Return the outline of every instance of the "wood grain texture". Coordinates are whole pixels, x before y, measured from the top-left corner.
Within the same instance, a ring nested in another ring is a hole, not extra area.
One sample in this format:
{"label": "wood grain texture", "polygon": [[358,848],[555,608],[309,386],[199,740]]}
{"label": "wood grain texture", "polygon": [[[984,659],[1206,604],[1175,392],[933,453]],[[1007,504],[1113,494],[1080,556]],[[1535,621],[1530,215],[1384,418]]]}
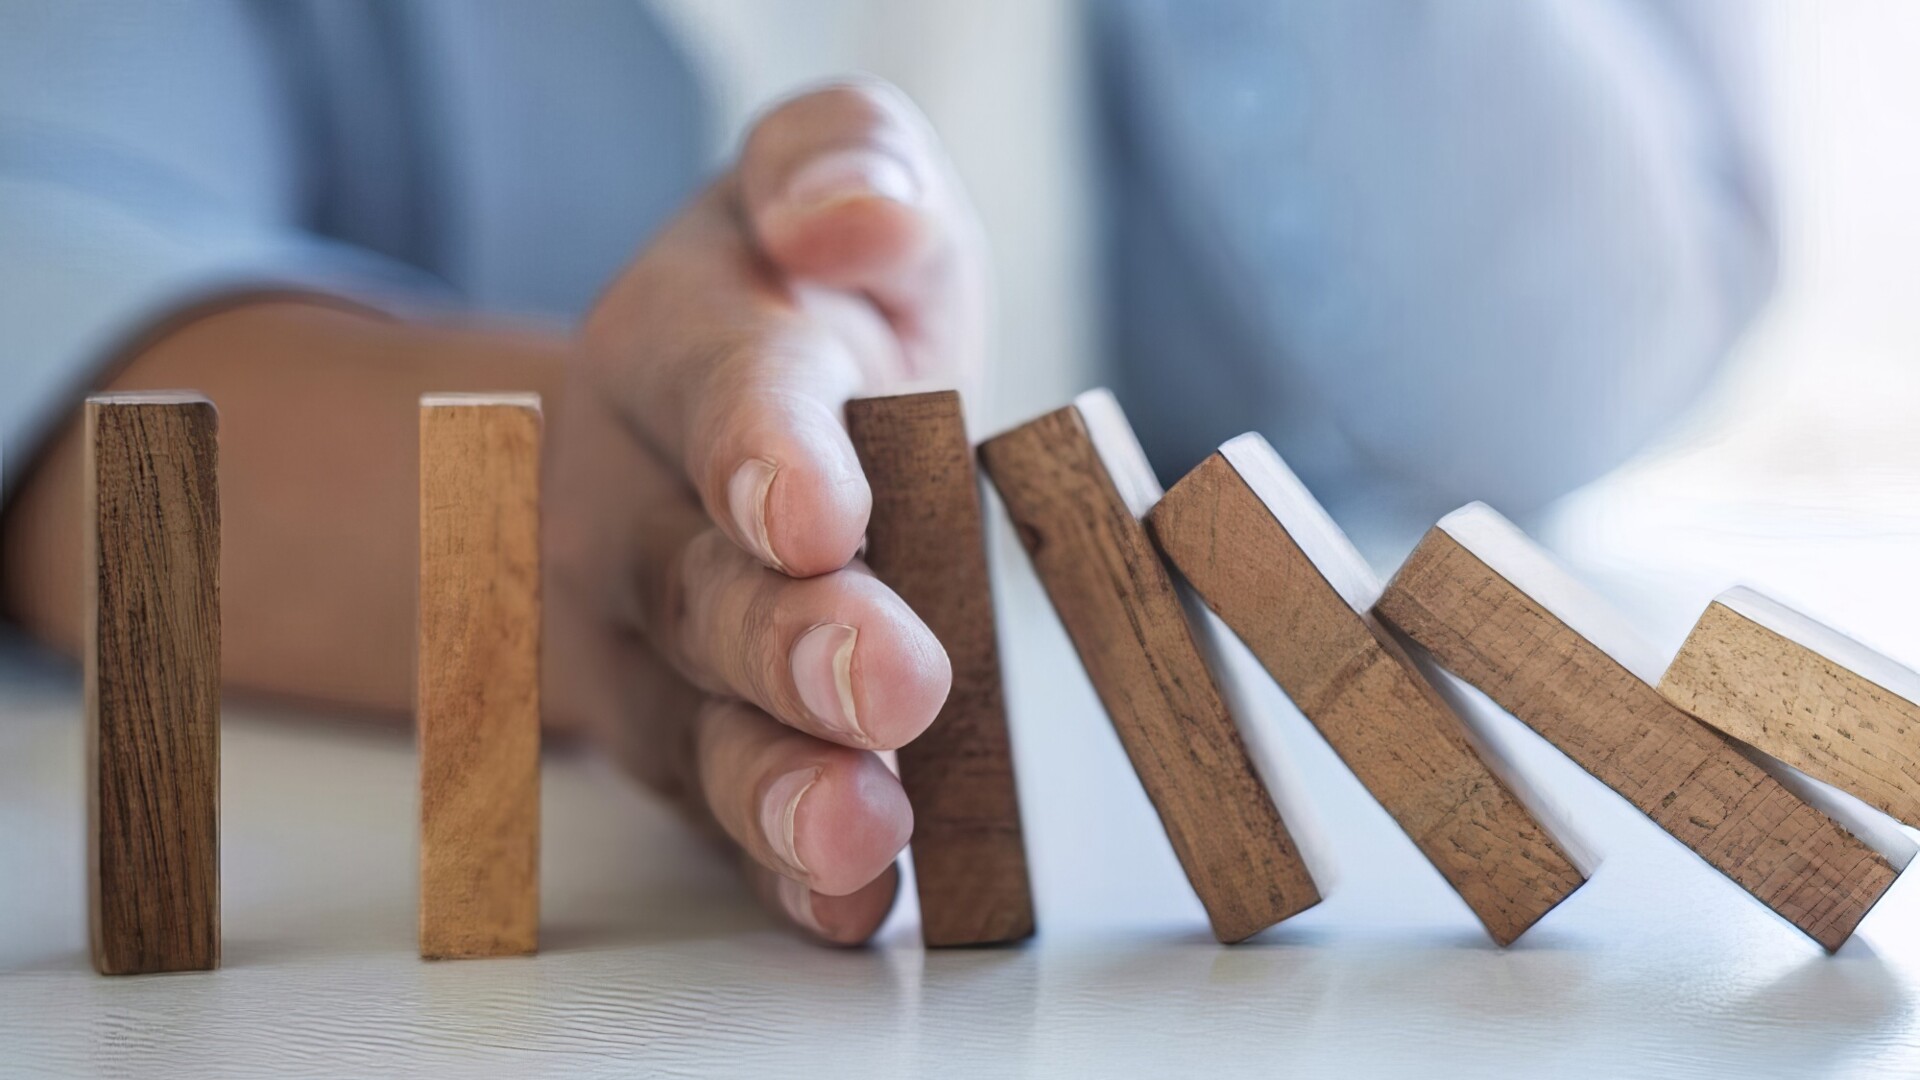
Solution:
{"label": "wood grain texture", "polygon": [[897,752],[901,780],[914,811],[913,857],[920,904],[923,941],[932,947],[1005,943],[1031,936],[1035,923],[998,652],[977,477],[958,393],[946,391],[852,401],[847,408],[847,427],[873,495],[865,561],[921,618],[946,650],[952,670],[952,691],[931,727]]}
{"label": "wood grain texture", "polygon": [[1113,724],[1221,941],[1239,941],[1318,902],[1318,892],[1268,793],[1258,778],[1160,557],[1120,484],[1138,485],[1141,478],[1114,476],[1088,428],[1084,399],[990,440],[981,447],[982,460]]}
{"label": "wood grain texture", "polygon": [[[1355,774],[1472,909],[1498,943],[1508,944],[1583,883],[1584,877],[1544,829],[1473,750],[1461,720],[1419,672],[1400,643],[1366,611],[1379,585],[1357,552],[1296,480],[1264,441],[1257,436],[1231,444],[1237,457],[1260,456],[1270,473],[1264,499],[1230,457],[1216,452],[1172,488],[1148,516],[1156,541],[1209,606],[1234,630]],[[1344,596],[1329,574],[1361,592],[1358,605]],[[1301,544],[1322,549],[1318,562]]]}
{"label": "wood grain texture", "polygon": [[1719,730],[1847,792],[1912,827],[1920,824],[1920,676],[1825,626],[1747,589],[1734,589],[1711,603],[1662,677],[1658,688],[1669,700]]}
{"label": "wood grain texture", "polygon": [[422,398],[420,422],[421,480],[420,629],[417,708],[421,794],[420,952],[429,959],[531,954],[537,946],[539,907],[538,887],[541,605],[539,537],[540,411],[537,397],[432,395]]}
{"label": "wood grain texture", "polygon": [[[1428,534],[1384,591],[1375,612],[1432,652],[1441,664],[1476,686],[1649,816],[1689,848],[1829,950],[1837,949],[1892,882],[1896,872],[1884,857],[1794,794],[1729,741],[1678,708],[1627,666],[1568,625],[1573,616],[1550,609],[1496,568],[1501,559],[1468,549],[1443,523]],[[1477,505],[1455,515],[1492,515]],[[1538,582],[1540,592],[1555,591],[1551,582]],[[1538,575],[1543,559],[1528,569]]]}
{"label": "wood grain texture", "polygon": [[220,961],[219,821],[220,524],[216,411],[208,400],[186,393],[97,395],[85,405],[85,590],[83,659],[88,743],[90,941],[94,966],[102,975],[214,969]]}

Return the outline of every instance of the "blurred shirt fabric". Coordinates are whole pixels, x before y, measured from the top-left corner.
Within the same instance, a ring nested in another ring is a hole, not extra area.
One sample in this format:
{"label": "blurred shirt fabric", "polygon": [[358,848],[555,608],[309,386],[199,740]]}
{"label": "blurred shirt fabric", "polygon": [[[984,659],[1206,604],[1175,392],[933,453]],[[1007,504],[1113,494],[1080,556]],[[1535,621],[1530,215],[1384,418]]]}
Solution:
{"label": "blurred shirt fabric", "polygon": [[[1686,407],[1766,296],[1774,233],[1753,117],[1748,12],[1723,0],[1500,0],[1481,3],[1113,0],[1085,5],[1097,84],[1111,375],[1157,466],[1169,480],[1240,430],[1262,430],[1344,521],[1384,508],[1432,516],[1474,497],[1521,515],[1616,463]],[[175,312],[237,292],[298,288],[571,320],[702,179],[713,159],[698,77],[647,6],[630,0],[517,3],[500,0],[199,0],[191,2],[0,0],[0,440],[10,481],[113,357]]]}

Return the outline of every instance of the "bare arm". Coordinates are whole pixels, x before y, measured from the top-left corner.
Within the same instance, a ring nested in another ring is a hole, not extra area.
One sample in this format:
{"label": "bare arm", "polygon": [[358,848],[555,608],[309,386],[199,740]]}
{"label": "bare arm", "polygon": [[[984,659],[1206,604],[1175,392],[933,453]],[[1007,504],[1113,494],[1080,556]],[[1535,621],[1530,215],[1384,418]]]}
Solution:
{"label": "bare arm", "polygon": [[[140,348],[110,380],[111,389],[192,388],[208,394],[221,410],[225,679],[234,687],[386,711],[409,708],[412,693],[411,656],[417,561],[417,397],[438,390],[534,390],[556,404],[562,390],[565,342],[558,336],[493,328],[412,324],[317,298],[275,297],[247,301],[194,318]],[[70,422],[24,486],[4,521],[4,598],[9,614],[64,651],[77,650],[80,628],[81,432]]]}

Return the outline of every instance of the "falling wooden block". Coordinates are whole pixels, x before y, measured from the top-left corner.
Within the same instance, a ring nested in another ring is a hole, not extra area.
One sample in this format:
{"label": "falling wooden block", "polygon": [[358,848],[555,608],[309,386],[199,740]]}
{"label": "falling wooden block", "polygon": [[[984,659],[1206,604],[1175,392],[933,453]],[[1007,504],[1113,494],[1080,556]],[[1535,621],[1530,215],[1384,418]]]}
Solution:
{"label": "falling wooden block", "polygon": [[219,864],[220,523],[216,410],[204,397],[185,393],[122,393],[91,396],[85,405],[85,636],[83,658],[88,741],[89,881],[92,956],[97,971],[110,975],[214,969],[220,961]]}
{"label": "falling wooden block", "polygon": [[1400,642],[1369,613],[1381,585],[1366,561],[1263,438],[1252,434],[1229,442],[1170,490],[1147,518],[1159,545],[1211,608],[1235,631],[1361,781],[1467,903],[1499,944],[1508,944],[1584,882],[1583,874],[1472,747],[1464,722],[1428,682]]}
{"label": "falling wooden block", "polygon": [[1498,514],[1477,502],[1442,519],[1388,584],[1375,612],[1429,650],[1440,663],[1489,695],[1707,861],[1829,950],[1837,949],[1887,888],[1912,851],[1882,852],[1804,800],[1735,744],[1666,700],[1654,687],[1661,665],[1619,617]]}
{"label": "falling wooden block", "polygon": [[996,640],[977,477],[958,394],[948,391],[855,400],[847,406],[847,427],[874,497],[867,535],[866,563],[927,625],[949,655],[952,689],[933,725],[898,752],[900,778],[914,811],[913,859],[920,903],[923,941],[930,946],[980,945],[1020,940],[1034,933],[1034,918]]}
{"label": "falling wooden block", "polygon": [[1258,777],[1165,568],[1154,549],[1141,518],[1161,492],[1118,406],[1105,391],[1092,391],[1062,409],[985,442],[979,453],[1160,819],[1220,941],[1239,941],[1318,902],[1318,892],[1277,810]]}
{"label": "falling wooden block", "polygon": [[420,952],[429,959],[531,954],[537,947],[541,624],[539,517],[541,411],[536,395],[447,395],[424,395],[420,415],[420,588],[417,719],[421,766]]}
{"label": "falling wooden block", "polygon": [[1660,680],[1658,689],[1677,705],[1730,736],[1842,790],[1909,825],[1920,826],[1920,690],[1920,675],[1826,626],[1793,611],[1749,589],[1735,587],[1711,603]]}

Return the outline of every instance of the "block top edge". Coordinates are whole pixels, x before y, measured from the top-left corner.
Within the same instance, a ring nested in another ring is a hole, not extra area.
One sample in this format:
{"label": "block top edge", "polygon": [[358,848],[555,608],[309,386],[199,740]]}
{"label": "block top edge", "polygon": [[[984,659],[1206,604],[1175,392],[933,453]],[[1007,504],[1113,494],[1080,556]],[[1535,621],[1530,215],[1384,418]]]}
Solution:
{"label": "block top edge", "polygon": [[1714,601],[1739,616],[1813,652],[1920,708],[1920,674],[1846,634],[1746,586],[1736,586],[1720,594]]}
{"label": "block top edge", "polygon": [[420,395],[421,408],[454,407],[504,407],[527,408],[539,411],[542,407],[542,399],[538,393],[526,392],[437,392]]}
{"label": "block top edge", "polygon": [[1136,518],[1143,518],[1164,493],[1140,443],[1117,400],[1108,389],[1100,386],[1075,396],[1071,406],[1079,413],[1096,451],[1125,503]]}
{"label": "block top edge", "polygon": [[162,405],[213,405],[212,400],[201,392],[189,390],[146,390],[142,391],[115,391],[90,394],[86,399],[88,404],[109,407]]}
{"label": "block top edge", "polygon": [[1475,501],[1443,517],[1437,527],[1521,592],[1649,686],[1656,686],[1667,665],[1651,644],[1647,642],[1620,611],[1583,582],[1538,543],[1487,504]]}
{"label": "block top edge", "polygon": [[1384,585],[1350,539],[1279,454],[1259,433],[1246,433],[1220,445],[1219,454],[1251,490],[1346,603],[1357,613],[1368,612],[1378,599]]}

